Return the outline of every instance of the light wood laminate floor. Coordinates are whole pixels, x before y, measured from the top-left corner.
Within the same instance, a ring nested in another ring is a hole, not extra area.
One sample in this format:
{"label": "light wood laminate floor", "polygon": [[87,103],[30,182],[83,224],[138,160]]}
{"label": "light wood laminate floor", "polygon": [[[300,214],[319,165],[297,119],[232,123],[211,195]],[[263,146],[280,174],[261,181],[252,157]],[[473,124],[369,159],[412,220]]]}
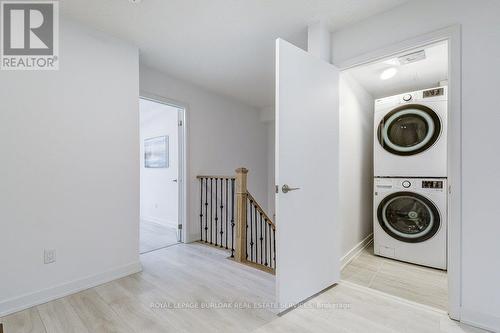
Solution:
{"label": "light wood laminate floor", "polygon": [[[249,307],[245,305],[274,303],[275,284],[274,276],[227,259],[227,252],[197,243],[187,245],[181,244],[142,255],[143,272],[139,273],[1,318],[0,322],[4,324],[4,333],[70,333],[74,332],[91,333],[120,332],[254,332],[262,333],[271,332],[369,332],[468,333],[483,332],[450,320],[444,312],[436,311],[423,307],[416,307],[372,290],[344,282],[307,302],[306,306],[297,308],[281,317],[276,316],[276,310]],[[243,305],[243,308],[223,308],[229,304]],[[200,309],[203,304],[209,308]]]}
{"label": "light wood laminate floor", "polygon": [[84,333],[127,332],[249,332],[276,318],[275,311],[256,308],[228,309],[226,305],[263,304],[274,303],[275,284],[273,275],[248,267],[227,259],[228,252],[201,244],[196,243],[176,245],[141,255],[142,272],[66,297],[1,318],[0,323],[4,323],[4,333],[63,333],[80,332]]}
{"label": "light wood laminate floor", "polygon": [[179,243],[177,242],[177,229],[170,227],[164,226],[160,224],[147,221],[141,219],[140,228],[140,253],[142,254],[162,248]]}
{"label": "light wood laminate floor", "polygon": [[[304,306],[294,310],[256,330],[255,333],[485,333],[486,331],[468,326],[452,320],[442,311],[433,310],[429,307],[417,306],[404,301],[400,301],[389,295],[344,281],[304,304]],[[331,305],[325,308],[324,305]]]}
{"label": "light wood laminate floor", "polygon": [[341,275],[342,279],[359,285],[377,290],[388,294],[443,310],[447,310],[447,278],[446,271],[411,264],[377,256],[373,254],[373,243],[361,252],[361,254],[352,261],[342,270]]}

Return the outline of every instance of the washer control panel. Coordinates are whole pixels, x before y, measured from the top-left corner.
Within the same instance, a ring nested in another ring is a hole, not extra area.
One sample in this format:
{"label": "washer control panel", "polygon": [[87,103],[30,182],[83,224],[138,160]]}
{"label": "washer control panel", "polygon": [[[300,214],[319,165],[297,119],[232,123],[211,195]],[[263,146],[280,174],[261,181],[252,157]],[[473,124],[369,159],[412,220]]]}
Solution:
{"label": "washer control panel", "polygon": [[422,181],[422,188],[437,189],[443,189],[443,181],[438,180],[434,180],[428,181],[430,180],[424,180],[426,181]]}
{"label": "washer control panel", "polygon": [[378,193],[376,194],[398,191],[408,191],[412,192],[415,191],[430,192],[445,192],[445,189],[447,189],[447,180],[444,178],[399,178],[381,177],[377,177],[374,181],[374,190]]}

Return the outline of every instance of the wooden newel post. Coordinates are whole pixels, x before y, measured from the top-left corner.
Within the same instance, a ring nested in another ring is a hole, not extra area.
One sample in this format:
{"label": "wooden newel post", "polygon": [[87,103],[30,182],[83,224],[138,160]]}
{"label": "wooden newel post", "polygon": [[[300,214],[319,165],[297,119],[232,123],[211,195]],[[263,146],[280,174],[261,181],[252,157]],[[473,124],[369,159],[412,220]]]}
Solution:
{"label": "wooden newel post", "polygon": [[246,237],[247,215],[247,176],[248,170],[245,168],[237,168],[236,173],[236,236],[235,259],[240,262],[246,261],[246,248],[247,250],[246,244],[247,242]]}

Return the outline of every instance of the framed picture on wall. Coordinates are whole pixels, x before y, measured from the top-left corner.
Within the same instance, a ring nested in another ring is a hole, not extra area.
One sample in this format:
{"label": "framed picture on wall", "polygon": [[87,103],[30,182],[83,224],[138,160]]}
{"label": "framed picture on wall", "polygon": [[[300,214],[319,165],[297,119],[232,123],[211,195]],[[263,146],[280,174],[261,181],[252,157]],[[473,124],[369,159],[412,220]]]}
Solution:
{"label": "framed picture on wall", "polygon": [[169,168],[169,136],[160,136],[158,137],[148,138],[144,140],[144,158],[145,168]]}

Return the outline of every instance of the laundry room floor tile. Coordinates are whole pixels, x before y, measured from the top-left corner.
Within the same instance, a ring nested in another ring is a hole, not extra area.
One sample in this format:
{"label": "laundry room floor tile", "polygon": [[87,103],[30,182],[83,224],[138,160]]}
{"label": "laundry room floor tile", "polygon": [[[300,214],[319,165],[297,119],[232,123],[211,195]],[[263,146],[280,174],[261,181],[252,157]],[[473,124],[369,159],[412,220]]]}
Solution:
{"label": "laundry room floor tile", "polygon": [[373,255],[373,246],[370,246],[363,250],[361,254],[352,261],[341,271],[341,279],[350,282],[408,300],[443,310],[447,310],[447,281],[446,272],[436,269],[415,265]]}

